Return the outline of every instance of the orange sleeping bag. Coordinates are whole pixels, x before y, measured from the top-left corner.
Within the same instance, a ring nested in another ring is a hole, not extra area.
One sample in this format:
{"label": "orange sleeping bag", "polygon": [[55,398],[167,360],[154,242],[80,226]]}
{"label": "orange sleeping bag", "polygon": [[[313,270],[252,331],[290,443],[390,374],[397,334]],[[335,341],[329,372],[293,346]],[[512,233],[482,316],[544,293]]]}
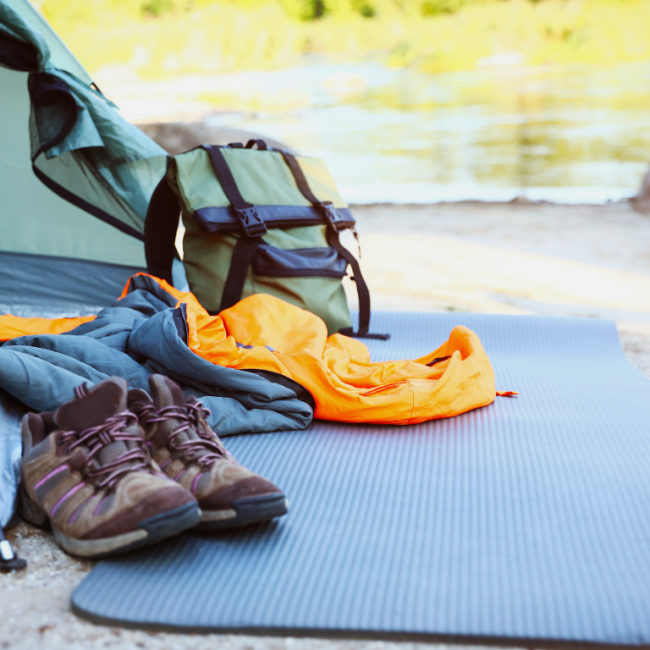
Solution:
{"label": "orange sleeping bag", "polygon": [[[493,402],[497,394],[509,395],[517,393],[496,393],[492,367],[477,335],[464,326],[455,326],[446,342],[429,354],[418,359],[372,363],[366,346],[358,340],[337,334],[328,337],[325,323],[313,314],[267,294],[253,294],[216,316],[209,315],[192,294],[178,291],[163,280],[152,278],[175,298],[178,305],[185,303],[188,332],[188,345],[193,352],[214,364],[239,369],[259,369],[280,373],[295,380],[311,392],[316,404],[315,417],[332,421],[396,424],[414,424],[428,420],[454,416]],[[5,340],[28,334],[60,334],[71,330],[94,317],[63,319],[34,319],[0,315],[0,339]],[[121,297],[129,292],[129,281]]]}

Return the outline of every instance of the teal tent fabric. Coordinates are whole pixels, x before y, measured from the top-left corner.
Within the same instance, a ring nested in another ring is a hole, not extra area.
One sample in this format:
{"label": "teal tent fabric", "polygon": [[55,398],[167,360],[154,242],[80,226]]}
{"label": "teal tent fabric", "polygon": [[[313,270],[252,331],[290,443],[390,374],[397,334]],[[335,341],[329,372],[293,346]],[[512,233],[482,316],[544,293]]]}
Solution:
{"label": "teal tent fabric", "polygon": [[[122,117],[116,107],[92,84],[92,79],[28,0],[0,0],[0,195],[2,199],[0,221],[0,312],[26,316],[72,316],[96,313],[111,303],[133,273],[144,270],[145,260],[142,239],[146,211],[151,194],[165,172],[168,157],[165,151]],[[19,416],[25,408],[0,390],[0,421],[5,422],[0,441],[0,525],[6,525],[13,512],[20,456]]]}
{"label": "teal tent fabric", "polygon": [[122,118],[115,105],[92,85],[69,71],[56,67],[51,60],[48,44],[6,1],[0,2],[0,64],[11,69],[29,72],[28,84],[31,101],[30,132],[32,161],[35,173],[44,184],[63,198],[128,234],[138,238],[142,237],[145,216],[151,193],[164,174],[168,160],[167,153],[137,128]]}

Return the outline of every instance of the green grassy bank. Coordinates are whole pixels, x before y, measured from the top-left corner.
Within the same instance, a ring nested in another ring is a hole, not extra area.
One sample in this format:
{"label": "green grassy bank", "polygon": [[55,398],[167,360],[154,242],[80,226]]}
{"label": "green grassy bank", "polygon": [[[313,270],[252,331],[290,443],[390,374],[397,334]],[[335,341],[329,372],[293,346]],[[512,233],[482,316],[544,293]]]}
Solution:
{"label": "green grassy bank", "polygon": [[79,58],[92,72],[107,64],[118,65],[144,79],[288,65],[304,53],[344,54],[348,57],[382,56],[389,65],[400,67],[410,66],[431,73],[474,69],[479,66],[516,64],[587,63],[606,65],[635,60],[650,59],[650,0],[235,0],[218,2],[207,0],[44,0],[35,3]]}

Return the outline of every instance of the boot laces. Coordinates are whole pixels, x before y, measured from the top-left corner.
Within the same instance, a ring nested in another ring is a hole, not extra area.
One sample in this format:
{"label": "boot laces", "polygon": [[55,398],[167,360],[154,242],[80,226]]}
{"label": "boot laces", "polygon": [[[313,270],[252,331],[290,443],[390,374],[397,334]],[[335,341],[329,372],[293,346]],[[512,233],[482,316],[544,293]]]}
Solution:
{"label": "boot laces", "polygon": [[[227,450],[221,445],[216,436],[205,432],[202,420],[206,419],[212,412],[198,401],[194,403],[187,402],[184,406],[172,405],[156,410],[154,406],[150,404],[145,405],[140,412],[140,417],[146,419],[147,423],[160,423],[169,420],[176,420],[180,425],[169,434],[168,445],[176,451],[180,451],[188,460],[196,461],[203,470],[209,468],[214,462],[229,456]],[[190,430],[194,430],[199,438],[190,438],[185,441],[177,441],[178,436]]]}
{"label": "boot laces", "polygon": [[138,423],[137,417],[129,411],[124,411],[106,419],[102,424],[87,428],[79,432],[73,430],[64,432],[60,438],[60,445],[68,444],[65,452],[69,453],[76,448],[82,446],[88,447],[87,462],[91,460],[104,448],[117,441],[132,442],[136,443],[137,447],[122,454],[113,460],[89,471],[86,476],[91,479],[99,479],[96,485],[100,488],[113,488],[126,473],[139,470],[150,469],[150,458],[142,437],[137,433],[128,433],[127,428]]}

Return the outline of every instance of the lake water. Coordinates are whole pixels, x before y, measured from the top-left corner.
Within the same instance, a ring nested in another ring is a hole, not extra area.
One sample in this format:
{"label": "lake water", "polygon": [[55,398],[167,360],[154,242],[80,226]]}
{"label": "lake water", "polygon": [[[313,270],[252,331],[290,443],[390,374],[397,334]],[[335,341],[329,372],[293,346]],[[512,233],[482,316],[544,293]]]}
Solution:
{"label": "lake water", "polygon": [[509,200],[517,196],[561,202],[598,203],[634,196],[650,161],[650,61],[603,69],[584,67],[487,67],[468,72],[431,75],[409,70],[391,70],[377,63],[350,64],[313,61],[286,70],[220,75],[219,90],[204,96],[216,107],[239,106],[240,112],[225,111],[208,117],[208,123],[258,131],[285,142],[299,151],[326,159],[344,197],[351,203],[393,202],[420,203],[470,199]]}

